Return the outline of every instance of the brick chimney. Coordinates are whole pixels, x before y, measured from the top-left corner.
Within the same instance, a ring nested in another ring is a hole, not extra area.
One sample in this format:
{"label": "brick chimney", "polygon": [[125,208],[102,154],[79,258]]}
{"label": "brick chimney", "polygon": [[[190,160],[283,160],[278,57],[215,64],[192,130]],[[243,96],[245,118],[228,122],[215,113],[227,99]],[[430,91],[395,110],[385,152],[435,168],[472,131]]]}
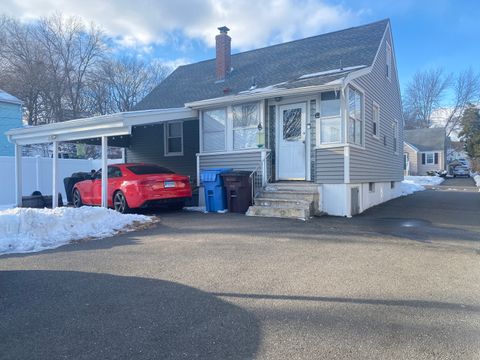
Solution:
{"label": "brick chimney", "polygon": [[227,34],[230,29],[226,26],[222,26],[217,29],[221,32],[216,37],[216,80],[224,80],[231,69],[231,37]]}

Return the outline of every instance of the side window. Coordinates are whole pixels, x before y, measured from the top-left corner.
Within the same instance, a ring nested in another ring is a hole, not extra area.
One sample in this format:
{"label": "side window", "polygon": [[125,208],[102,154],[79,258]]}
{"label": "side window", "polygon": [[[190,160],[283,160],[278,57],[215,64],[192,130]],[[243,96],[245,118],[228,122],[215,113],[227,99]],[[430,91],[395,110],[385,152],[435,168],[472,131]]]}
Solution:
{"label": "side window", "polygon": [[357,90],[351,87],[350,87],[348,91],[348,103],[349,125],[348,133],[349,137],[349,142],[355,144],[359,145],[363,145],[363,95]]}
{"label": "side window", "polygon": [[172,122],[165,124],[165,156],[179,155],[183,155],[183,122]]}
{"label": "side window", "polygon": [[375,137],[379,138],[380,114],[380,108],[378,104],[374,103],[373,102],[372,121],[373,121],[372,126],[372,135]]}
{"label": "side window", "polygon": [[120,169],[117,167],[112,166],[108,168],[108,178],[117,178],[122,177],[122,173]]}
{"label": "side window", "polygon": [[392,68],[391,70],[392,64],[392,50],[390,45],[387,41],[386,46],[386,76],[390,81],[391,79],[391,74]]}

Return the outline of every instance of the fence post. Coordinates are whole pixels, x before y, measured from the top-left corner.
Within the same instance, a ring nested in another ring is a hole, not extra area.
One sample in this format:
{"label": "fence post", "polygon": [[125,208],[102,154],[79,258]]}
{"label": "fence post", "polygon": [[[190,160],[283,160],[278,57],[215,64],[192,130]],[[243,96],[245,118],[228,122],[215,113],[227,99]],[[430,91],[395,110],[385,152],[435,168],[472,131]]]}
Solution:
{"label": "fence post", "polygon": [[35,155],[35,159],[36,173],[36,189],[34,190],[40,191],[40,155]]}

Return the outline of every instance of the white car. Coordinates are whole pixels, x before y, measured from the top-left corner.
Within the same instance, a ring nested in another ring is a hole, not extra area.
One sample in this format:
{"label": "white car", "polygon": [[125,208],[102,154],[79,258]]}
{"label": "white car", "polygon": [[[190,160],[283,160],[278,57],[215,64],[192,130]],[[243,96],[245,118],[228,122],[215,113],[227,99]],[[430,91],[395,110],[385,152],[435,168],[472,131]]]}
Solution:
{"label": "white car", "polygon": [[468,177],[470,176],[469,171],[466,167],[462,166],[456,166],[453,172],[453,176],[456,177]]}

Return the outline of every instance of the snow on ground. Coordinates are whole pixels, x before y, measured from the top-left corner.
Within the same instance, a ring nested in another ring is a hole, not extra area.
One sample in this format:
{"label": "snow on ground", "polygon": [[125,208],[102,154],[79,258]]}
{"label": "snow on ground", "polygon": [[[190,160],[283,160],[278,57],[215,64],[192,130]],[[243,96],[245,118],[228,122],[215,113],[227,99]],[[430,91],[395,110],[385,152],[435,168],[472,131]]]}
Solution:
{"label": "snow on ground", "polygon": [[441,184],[444,180],[444,178],[436,176],[404,176],[404,180],[401,184],[402,196],[409,195],[415,192],[425,190],[425,186],[435,186]]}
{"label": "snow on ground", "polygon": [[0,255],[8,253],[19,253],[36,252],[61,246],[75,240],[90,238],[101,238],[111,236],[122,230],[130,230],[133,225],[153,221],[149,216],[130,214],[121,214],[113,210],[99,207],[86,207],[74,208],[61,207],[53,209],[16,208],[0,211]]}
{"label": "snow on ground", "polygon": [[440,185],[445,179],[441,177],[437,176],[405,176],[403,181],[409,181],[407,182],[413,183],[424,186],[433,186]]}

